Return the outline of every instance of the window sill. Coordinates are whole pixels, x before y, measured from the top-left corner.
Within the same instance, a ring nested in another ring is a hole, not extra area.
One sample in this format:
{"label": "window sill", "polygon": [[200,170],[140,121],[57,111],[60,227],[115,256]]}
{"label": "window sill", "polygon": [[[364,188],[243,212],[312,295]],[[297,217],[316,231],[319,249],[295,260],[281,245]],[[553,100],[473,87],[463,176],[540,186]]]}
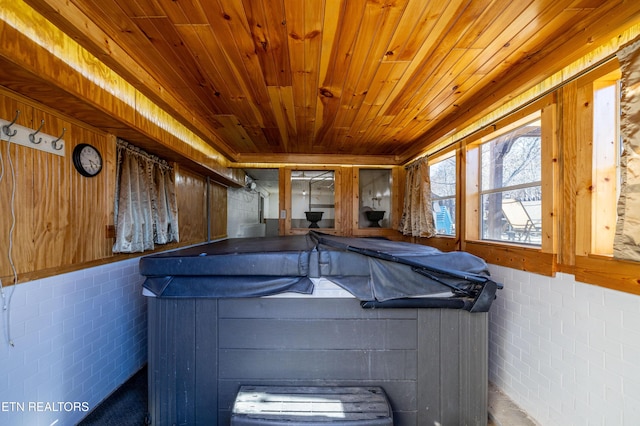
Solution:
{"label": "window sill", "polygon": [[512,244],[500,244],[484,241],[464,241],[462,250],[466,251],[482,258],[488,263],[543,275],[550,276],[555,275],[556,269],[556,255],[542,252],[539,247],[528,247]]}
{"label": "window sill", "polygon": [[416,242],[430,246],[438,249],[445,252],[451,251],[460,250],[459,239],[454,236],[444,235],[437,235],[432,237],[424,239],[426,241],[419,241],[423,238],[418,238]]}

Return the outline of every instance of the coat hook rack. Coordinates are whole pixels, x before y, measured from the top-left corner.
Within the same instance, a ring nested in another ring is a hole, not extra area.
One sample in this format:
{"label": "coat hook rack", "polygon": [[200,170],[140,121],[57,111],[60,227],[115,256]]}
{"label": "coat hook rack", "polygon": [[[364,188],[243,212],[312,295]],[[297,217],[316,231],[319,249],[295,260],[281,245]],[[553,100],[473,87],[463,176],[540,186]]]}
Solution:
{"label": "coat hook rack", "polygon": [[37,142],[35,139],[35,136],[39,133],[44,125],[45,121],[43,118],[39,127],[35,132],[29,134],[29,139],[31,143],[35,144],[39,144],[42,142],[42,138],[38,138]]}
{"label": "coat hook rack", "polygon": [[57,142],[61,140],[64,135],[66,131],[66,128],[63,128],[62,134],[56,139],[51,142],[51,146],[56,150],[61,150],[64,146],[64,144],[61,144],[58,148]]}
{"label": "coat hook rack", "polygon": [[16,135],[17,134],[17,130],[11,130],[11,128],[16,122],[17,121],[20,114],[20,110],[16,110],[16,114],[14,119],[8,124],[2,126],[3,131],[7,136],[12,137]]}
{"label": "coat hook rack", "polygon": [[38,150],[61,157],[65,157],[65,141],[62,139],[66,133],[66,128],[62,128],[62,134],[58,137],[48,134],[44,131],[45,119],[41,120],[40,124],[37,130],[25,127],[16,123],[20,115],[20,111],[16,109],[16,114],[13,120],[5,119],[0,118],[0,141],[6,141],[11,145],[20,145],[27,148]]}

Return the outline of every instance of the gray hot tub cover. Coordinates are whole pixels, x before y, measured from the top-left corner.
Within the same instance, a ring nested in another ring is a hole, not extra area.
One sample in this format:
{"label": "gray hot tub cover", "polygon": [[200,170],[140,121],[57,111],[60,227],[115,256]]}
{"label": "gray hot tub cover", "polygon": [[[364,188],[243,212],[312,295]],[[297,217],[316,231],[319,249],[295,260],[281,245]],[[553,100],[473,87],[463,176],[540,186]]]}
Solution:
{"label": "gray hot tub cover", "polygon": [[485,261],[466,252],[442,252],[432,247],[377,238],[361,238],[339,237],[312,231],[304,236],[271,237],[230,239],[179,250],[143,257],[140,262],[140,273],[146,276],[144,287],[158,297],[187,298],[200,297],[216,298],[237,297],[258,297],[286,292],[313,293],[313,283],[310,278],[325,277],[350,292],[368,308],[399,307],[448,307],[479,311],[487,311],[499,285],[492,281]]}

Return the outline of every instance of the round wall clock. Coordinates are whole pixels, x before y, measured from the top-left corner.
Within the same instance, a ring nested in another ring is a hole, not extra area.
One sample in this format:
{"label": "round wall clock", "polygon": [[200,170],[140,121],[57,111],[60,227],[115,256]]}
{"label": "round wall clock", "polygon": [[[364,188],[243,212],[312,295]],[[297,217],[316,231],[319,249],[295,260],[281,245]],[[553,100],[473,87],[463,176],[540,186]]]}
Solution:
{"label": "round wall clock", "polygon": [[88,144],[83,143],[76,146],[73,151],[73,163],[78,172],[85,177],[92,177],[97,175],[102,170],[103,162],[100,152],[94,147]]}

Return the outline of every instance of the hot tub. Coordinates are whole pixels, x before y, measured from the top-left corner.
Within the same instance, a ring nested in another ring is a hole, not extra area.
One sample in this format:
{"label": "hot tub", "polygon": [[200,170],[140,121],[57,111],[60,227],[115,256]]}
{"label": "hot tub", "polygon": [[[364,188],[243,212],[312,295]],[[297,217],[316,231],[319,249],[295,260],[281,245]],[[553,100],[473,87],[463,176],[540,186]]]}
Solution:
{"label": "hot tub", "polygon": [[190,424],[229,425],[231,407],[240,386],[381,386],[389,397],[396,425],[457,424],[487,424],[487,313],[499,285],[490,280],[484,261],[466,253],[444,253],[419,245],[364,238],[340,238],[312,232],[305,236],[227,240],[142,258],[140,272],[147,277],[144,292],[148,297],[149,373],[149,412],[153,425]]}

